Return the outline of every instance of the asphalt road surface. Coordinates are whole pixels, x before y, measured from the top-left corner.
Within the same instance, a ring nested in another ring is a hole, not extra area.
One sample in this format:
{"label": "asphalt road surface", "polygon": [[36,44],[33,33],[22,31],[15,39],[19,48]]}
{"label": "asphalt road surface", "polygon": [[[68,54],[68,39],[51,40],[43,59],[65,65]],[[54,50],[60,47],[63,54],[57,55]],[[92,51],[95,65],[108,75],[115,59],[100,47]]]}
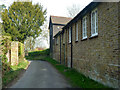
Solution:
{"label": "asphalt road surface", "polygon": [[69,88],[71,87],[65,79],[64,76],[61,75],[52,65],[45,61],[31,61],[31,63],[29,67],[21,78],[12,86],[9,88]]}

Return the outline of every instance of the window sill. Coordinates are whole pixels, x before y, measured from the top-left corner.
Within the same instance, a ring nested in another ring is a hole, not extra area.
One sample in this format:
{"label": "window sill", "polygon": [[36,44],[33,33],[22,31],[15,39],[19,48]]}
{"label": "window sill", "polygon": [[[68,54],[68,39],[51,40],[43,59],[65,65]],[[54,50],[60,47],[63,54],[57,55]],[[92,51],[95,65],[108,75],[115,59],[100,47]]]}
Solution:
{"label": "window sill", "polygon": [[77,43],[79,41],[77,40],[74,42]]}
{"label": "window sill", "polygon": [[89,39],[96,38],[99,36],[97,35],[89,37]]}
{"label": "window sill", "polygon": [[84,41],[88,39],[86,38],[85,38],[80,41]]}
{"label": "window sill", "polygon": [[69,44],[71,44],[70,40],[68,43]]}

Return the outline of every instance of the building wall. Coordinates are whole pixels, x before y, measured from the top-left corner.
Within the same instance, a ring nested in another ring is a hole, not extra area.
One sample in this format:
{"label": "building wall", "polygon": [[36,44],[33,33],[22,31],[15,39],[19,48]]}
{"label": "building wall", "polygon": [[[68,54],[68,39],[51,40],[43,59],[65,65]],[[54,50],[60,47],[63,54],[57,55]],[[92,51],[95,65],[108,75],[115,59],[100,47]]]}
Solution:
{"label": "building wall", "polygon": [[50,56],[53,57],[54,57],[53,54],[53,48],[54,44],[53,46],[54,41],[53,40],[54,38],[53,37],[60,31],[61,31],[63,26],[61,25],[52,25],[51,23],[50,28]]}
{"label": "building wall", "polygon": [[53,37],[60,31],[61,31],[63,26],[57,25],[53,25]]}
{"label": "building wall", "polygon": [[88,76],[93,79],[106,85],[108,85],[114,87],[118,87],[118,83],[119,77],[120,74],[118,69],[120,66],[118,63],[119,56],[118,39],[118,3],[104,3],[106,2],[102,3],[97,7],[98,11],[98,37],[90,38],[91,35],[90,34],[91,31],[90,26],[90,13],[91,12],[87,13],[87,36],[88,36],[87,40],[82,40],[82,35],[81,28],[82,30],[81,24],[81,20],[78,20],[79,28],[79,32],[78,30],[79,36],[79,41],[77,42],[75,42],[75,26],[74,24],[72,25],[73,29],[73,67],[85,75]]}
{"label": "building wall", "polygon": [[[60,36],[59,36],[55,38],[54,51],[55,52],[54,55],[54,59],[58,61],[59,63],[60,61]],[[58,40],[58,44],[57,45],[56,38]]]}
{"label": "building wall", "polygon": [[66,65],[65,60],[66,53],[65,40],[65,32],[63,32],[61,36],[61,63],[65,65]]}
{"label": "building wall", "polygon": [[50,25],[50,33],[49,31],[50,35],[49,33],[50,37],[50,41],[49,39],[50,43],[50,57],[52,57],[53,44],[53,27],[54,26]]}
{"label": "building wall", "polygon": [[56,43],[54,38],[53,40],[53,59],[57,60],[56,59]]}
{"label": "building wall", "polygon": [[[120,12],[118,14],[118,5],[120,8],[120,3],[111,3],[103,2],[105,3],[101,3],[96,7],[98,11],[98,36],[94,37],[91,38],[91,11],[86,14],[87,18],[87,39],[83,40],[82,39],[82,18],[77,21],[78,22],[73,23],[70,27],[72,26],[72,35],[73,53],[72,51],[73,59],[73,68],[74,68],[85,75],[99,82],[112,87],[120,87],[119,85],[120,81],[120,71],[119,73],[120,67],[120,62],[119,64],[120,56],[120,50],[119,45],[120,39],[120,30],[117,29],[120,29],[120,25],[118,21],[120,17],[118,17],[118,16]],[[65,39],[65,60],[66,66],[71,67],[71,43],[69,43],[69,32],[67,27],[64,31],[65,36],[63,40]],[[60,60],[59,56],[60,54],[60,41],[59,42],[59,44],[55,46],[56,52],[56,60]],[[75,28],[76,28],[75,24],[78,23],[78,42],[75,41]],[[62,63],[63,61],[63,42],[61,48],[62,50],[61,54],[62,58]],[[60,35],[58,37],[59,39],[57,40],[61,40],[60,39]],[[61,41],[62,42],[64,41]]]}
{"label": "building wall", "polygon": [[68,46],[67,48],[68,41],[68,37],[67,30],[66,28],[64,31],[65,36],[64,34],[64,38],[65,42],[64,40],[65,44],[65,66],[67,66],[67,61],[68,53],[67,55],[68,51],[67,53]]}
{"label": "building wall", "polygon": [[67,40],[66,42],[67,46],[66,45],[67,48],[67,62],[66,62],[68,67],[71,67],[71,43],[69,43],[69,28],[67,28],[67,33],[66,31],[67,38],[66,36]]}

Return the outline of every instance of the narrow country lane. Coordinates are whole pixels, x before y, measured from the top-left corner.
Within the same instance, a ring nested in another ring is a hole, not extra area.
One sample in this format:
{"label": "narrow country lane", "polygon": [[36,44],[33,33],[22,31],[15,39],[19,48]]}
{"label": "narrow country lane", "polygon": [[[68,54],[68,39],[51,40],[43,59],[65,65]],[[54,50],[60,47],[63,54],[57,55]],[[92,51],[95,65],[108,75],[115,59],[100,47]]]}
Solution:
{"label": "narrow country lane", "polygon": [[21,78],[12,86],[9,88],[70,88],[70,86],[65,79],[64,76],[61,75],[52,65],[45,61],[32,61],[29,67]]}

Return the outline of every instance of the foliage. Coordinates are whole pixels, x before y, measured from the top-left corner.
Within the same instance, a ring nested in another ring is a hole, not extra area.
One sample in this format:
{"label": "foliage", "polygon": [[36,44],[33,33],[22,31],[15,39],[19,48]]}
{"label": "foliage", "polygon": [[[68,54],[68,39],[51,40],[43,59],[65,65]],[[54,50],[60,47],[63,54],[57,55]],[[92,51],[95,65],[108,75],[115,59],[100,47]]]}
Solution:
{"label": "foliage", "polygon": [[6,7],[3,3],[1,6],[0,4],[0,11],[4,10],[3,9],[3,8],[7,8]]}
{"label": "foliage", "polygon": [[27,37],[24,43],[25,45],[25,49],[28,51],[32,51],[34,49],[35,43],[35,39],[32,37]]}
{"label": "foliage", "polygon": [[2,41],[1,39],[2,44],[1,42],[2,48],[2,62],[7,62],[7,59],[6,55],[8,51],[9,49],[10,51],[10,43],[11,39],[10,36],[2,36]]}
{"label": "foliage", "polygon": [[17,78],[21,71],[23,71],[26,67],[27,65],[28,67],[29,62],[27,61],[22,62],[24,61],[20,62],[17,66],[12,66],[8,67],[11,68],[8,72],[7,71],[3,77],[2,75],[2,86],[4,87],[16,78]]}
{"label": "foliage", "polygon": [[[47,21],[46,21],[43,26],[42,28],[41,26],[42,30],[42,31],[38,38],[35,39],[35,46],[41,48],[46,48],[49,43],[48,40],[48,38],[49,34],[48,36],[49,31],[48,30],[48,25],[47,27],[48,23]],[[45,43],[46,40],[46,45],[42,43]]]}
{"label": "foliage", "polygon": [[16,2],[15,2],[10,6],[8,10],[6,8],[2,13],[3,27],[5,32],[8,34],[10,34],[12,38],[12,40],[21,42],[25,42],[23,41],[28,37],[32,36],[34,38],[38,37],[41,31],[42,31],[40,27],[41,26],[43,25],[45,20],[46,20],[46,10],[43,10],[43,6],[38,4],[33,5],[32,2],[22,2],[18,1]]}
{"label": "foliage", "polygon": [[1,13],[4,8],[5,8],[7,7],[3,4],[1,5],[0,6],[0,16],[1,18]]}
{"label": "foliage", "polygon": [[[47,54],[49,53],[49,49],[45,50],[43,52],[41,51],[33,52],[29,52],[29,56],[27,58],[31,59],[32,60],[41,60],[41,56],[42,58],[42,59],[47,61],[51,63],[56,69],[66,77],[69,82],[73,87],[82,88],[110,88],[108,87],[103,85],[93,80],[88,77],[85,76],[74,69],[66,67],[66,66],[60,64],[60,63],[46,55]],[[44,54],[45,56],[43,59]]]}
{"label": "foliage", "polygon": [[29,54],[27,55],[32,56],[45,55],[49,55],[49,49],[45,49],[47,50],[37,51],[29,52]]}
{"label": "foliage", "polygon": [[18,49],[18,55],[21,56],[24,54],[24,44],[19,42],[19,49],[18,47],[19,51]]}
{"label": "foliage", "polygon": [[5,72],[7,72],[11,70],[10,65],[11,64],[7,62],[8,58],[7,60],[6,54],[8,53],[8,50],[10,50],[10,41],[12,39],[8,36],[2,36],[2,41],[1,39],[2,44],[1,42],[2,48],[2,74],[3,76]]}
{"label": "foliage", "polygon": [[29,59],[36,60],[44,60],[45,57],[49,56],[50,49],[49,51],[49,49],[45,49],[47,50],[35,51],[27,53],[30,55],[26,56],[26,59],[28,59],[31,60]]}

